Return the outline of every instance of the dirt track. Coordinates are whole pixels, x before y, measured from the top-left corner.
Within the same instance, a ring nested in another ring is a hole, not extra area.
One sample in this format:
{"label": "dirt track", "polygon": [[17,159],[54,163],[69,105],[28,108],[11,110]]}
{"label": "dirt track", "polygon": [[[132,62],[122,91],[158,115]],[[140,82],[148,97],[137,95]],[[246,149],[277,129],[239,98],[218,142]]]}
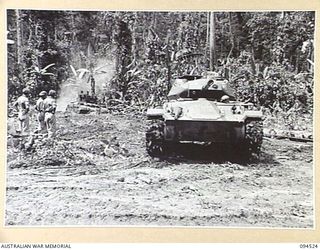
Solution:
{"label": "dirt track", "polygon": [[[213,156],[208,159],[196,156],[188,157],[172,157],[162,160],[150,158],[145,152],[144,141],[144,118],[133,115],[114,115],[106,114],[70,115],[58,114],[59,136],[55,141],[45,145],[54,150],[26,154],[11,146],[8,147],[6,218],[6,225],[105,225],[184,226],[241,227],[274,227],[307,228],[313,227],[313,143],[303,143],[286,140],[264,139],[262,155],[253,162],[247,164],[229,161],[228,157]],[[193,147],[195,153],[204,149]]]}

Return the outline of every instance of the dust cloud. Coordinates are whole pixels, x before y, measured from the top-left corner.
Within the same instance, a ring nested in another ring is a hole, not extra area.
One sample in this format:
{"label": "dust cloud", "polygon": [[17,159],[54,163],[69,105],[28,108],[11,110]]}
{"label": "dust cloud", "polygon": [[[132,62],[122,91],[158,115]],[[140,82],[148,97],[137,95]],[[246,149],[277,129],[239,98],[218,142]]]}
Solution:
{"label": "dust cloud", "polygon": [[[83,93],[91,92],[90,83],[88,79],[88,73],[80,80],[78,71],[78,76],[74,76],[68,79],[60,85],[60,90],[59,95],[57,101],[57,111],[64,112],[69,104],[73,102],[77,102],[79,93],[83,90]],[[115,65],[113,61],[103,58],[97,59],[94,74],[96,95],[101,98],[106,89],[109,87],[110,82],[115,72]]]}
{"label": "dust cloud", "polygon": [[57,111],[62,111],[62,112],[66,110],[68,104],[72,103],[77,101],[79,85],[76,81],[72,79],[69,79],[62,83],[61,87],[60,94],[57,100]]}

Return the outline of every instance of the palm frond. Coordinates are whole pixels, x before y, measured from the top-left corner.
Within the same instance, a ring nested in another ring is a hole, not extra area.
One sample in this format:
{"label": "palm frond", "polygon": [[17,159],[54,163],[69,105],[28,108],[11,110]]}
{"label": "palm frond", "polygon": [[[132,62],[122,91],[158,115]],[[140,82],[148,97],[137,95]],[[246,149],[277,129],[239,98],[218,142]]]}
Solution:
{"label": "palm frond", "polygon": [[49,75],[54,76],[54,74],[52,73],[48,73],[44,72],[46,73],[42,73],[42,75]]}
{"label": "palm frond", "polygon": [[102,65],[104,66],[100,66],[94,69],[94,71],[97,71],[107,66],[108,65]]}
{"label": "palm frond", "polygon": [[48,65],[42,69],[43,72],[47,70],[49,68],[55,65],[55,63],[53,63]]}
{"label": "palm frond", "polygon": [[79,72],[91,72],[87,69],[85,68],[81,68],[76,70]]}
{"label": "palm frond", "polygon": [[80,70],[79,79],[82,79],[83,78],[85,74],[89,72],[88,70],[82,70],[81,72]]}
{"label": "palm frond", "polygon": [[70,67],[72,71],[72,73],[73,73],[76,78],[78,74],[77,73],[75,69],[71,64]]}

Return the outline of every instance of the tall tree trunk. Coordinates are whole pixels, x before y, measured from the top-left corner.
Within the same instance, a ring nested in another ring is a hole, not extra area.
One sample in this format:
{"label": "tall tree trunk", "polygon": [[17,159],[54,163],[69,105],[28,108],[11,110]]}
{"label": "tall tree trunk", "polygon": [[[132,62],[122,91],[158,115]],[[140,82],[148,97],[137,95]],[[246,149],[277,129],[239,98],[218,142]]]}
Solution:
{"label": "tall tree trunk", "polygon": [[181,29],[182,23],[184,19],[183,17],[183,13],[179,13],[179,24],[180,22],[178,29],[178,37],[179,45],[177,49],[178,50],[184,49],[184,44],[185,38],[183,30]]}
{"label": "tall tree trunk", "polygon": [[58,39],[58,34],[57,27],[58,27],[56,23],[56,19],[55,21],[54,30],[54,41],[56,42]]}
{"label": "tall tree trunk", "polygon": [[299,66],[300,62],[299,57],[300,57],[300,53],[298,52],[296,53],[295,68],[295,72],[297,75],[300,71],[300,64]]}
{"label": "tall tree trunk", "polygon": [[137,24],[138,15],[137,12],[134,12],[134,22],[132,28],[131,35],[132,33],[132,50],[133,62],[135,62],[138,55],[137,40],[136,38],[137,36],[136,32]]}
{"label": "tall tree trunk", "polygon": [[201,39],[201,14],[199,14],[197,25],[196,35],[197,39],[197,49],[199,52],[202,46]]}
{"label": "tall tree trunk", "polygon": [[156,30],[157,22],[156,12],[153,12],[152,17],[152,26],[151,27],[155,30]]}
{"label": "tall tree trunk", "polygon": [[251,51],[251,55],[250,59],[251,69],[253,75],[256,75],[256,67],[255,58],[253,46],[252,45]]}
{"label": "tall tree trunk", "polygon": [[208,12],[207,15],[207,23],[206,38],[205,50],[204,59],[205,57],[205,62],[207,62],[207,54],[209,41],[210,25],[210,12]]}
{"label": "tall tree trunk", "polygon": [[76,31],[75,22],[75,14],[72,12],[70,12],[71,16],[71,22],[72,38],[72,44],[73,44],[75,40],[76,34],[75,29]]}
{"label": "tall tree trunk", "polygon": [[171,88],[171,66],[170,49],[171,32],[170,28],[168,31],[168,33],[166,39],[166,57],[167,73],[167,79],[168,83],[167,92],[168,90],[168,93]]}
{"label": "tall tree trunk", "polygon": [[29,31],[28,38],[28,45],[30,46],[34,46],[32,45],[33,37],[33,29],[35,24],[31,13],[29,11],[28,16],[28,27]]}
{"label": "tall tree trunk", "polygon": [[214,12],[210,12],[210,34],[209,38],[210,42],[210,71],[214,71],[216,66],[217,58],[216,53],[216,49],[215,32],[215,16]]}
{"label": "tall tree trunk", "polygon": [[[309,40],[309,46],[310,46],[307,58],[312,62],[314,61],[314,53],[313,44],[313,40]],[[314,64],[310,63],[309,62],[309,66],[308,68],[309,72],[313,72],[313,68]]]}
{"label": "tall tree trunk", "polygon": [[236,12],[234,15],[237,21],[236,23],[237,23],[236,27],[234,27],[234,33],[239,34],[235,37],[236,39],[236,50],[234,53],[234,54],[236,57],[240,56],[241,50],[243,46],[244,48],[243,44],[245,44],[247,39],[247,32],[242,29],[245,27],[244,17],[241,15],[244,15],[240,12]]}
{"label": "tall tree trunk", "polygon": [[17,8],[15,11],[16,17],[16,29],[17,45],[16,43],[17,49],[17,60],[18,68],[21,64],[21,50],[22,44],[21,27],[20,12]]}
{"label": "tall tree trunk", "polygon": [[[35,24],[35,29],[34,33],[35,37],[37,40],[37,44],[35,48],[39,50],[40,49],[40,45],[42,41],[41,37],[39,35],[39,28],[42,28],[40,27],[40,23],[38,20]],[[40,67],[38,68],[40,69],[41,67],[39,57],[40,56],[36,55],[36,66]]]}
{"label": "tall tree trunk", "polygon": [[232,17],[231,12],[228,13],[229,21],[229,28],[230,34],[231,48],[227,57],[227,61],[228,63],[229,59],[233,52],[235,44],[234,34],[232,22]]}

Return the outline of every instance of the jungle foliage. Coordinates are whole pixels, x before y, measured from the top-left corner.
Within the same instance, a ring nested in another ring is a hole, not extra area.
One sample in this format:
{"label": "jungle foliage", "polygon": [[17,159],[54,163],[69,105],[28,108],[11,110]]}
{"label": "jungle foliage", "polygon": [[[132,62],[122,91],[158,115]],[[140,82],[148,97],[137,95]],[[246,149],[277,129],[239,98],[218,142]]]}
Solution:
{"label": "jungle foliage", "polygon": [[[114,61],[115,73],[110,83],[105,83],[107,87],[104,94],[106,98],[117,98],[132,105],[155,106],[163,101],[175,77],[185,74],[203,74],[209,67],[209,48],[208,44],[209,28],[209,12],[123,12],[15,10],[7,10],[7,19],[8,39],[13,40],[15,44],[8,44],[8,85],[9,101],[16,98],[25,86],[30,87],[34,97],[42,90],[56,89],[73,74],[70,64],[77,68],[87,68],[91,74],[98,57]],[[286,112],[296,105],[306,112],[312,112],[313,98],[314,23],[315,12],[289,12],[218,12],[214,13],[215,31],[215,70],[219,71],[229,79],[240,100],[253,102],[273,112],[280,110]]]}

